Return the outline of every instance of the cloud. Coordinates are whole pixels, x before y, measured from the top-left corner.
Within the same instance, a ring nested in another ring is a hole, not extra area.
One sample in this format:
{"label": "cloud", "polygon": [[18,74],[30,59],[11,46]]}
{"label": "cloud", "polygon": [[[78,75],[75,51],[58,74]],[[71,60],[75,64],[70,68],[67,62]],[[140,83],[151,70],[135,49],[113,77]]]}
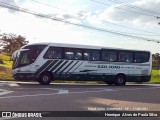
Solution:
{"label": "cloud", "polygon": [[[18,9],[20,12],[22,9],[22,12],[24,7],[24,12],[27,11],[36,17],[44,19],[46,16],[47,20],[49,18],[55,18],[60,19],[65,21],[69,21],[75,23],[81,23],[86,24],[90,23],[93,24],[97,22],[97,21],[94,20],[96,16],[91,14],[91,13],[84,10],[77,9],[75,10],[70,9],[65,11],[66,10],[62,8],[57,9],[53,7],[45,6],[44,4],[40,4],[36,2],[31,2],[27,0],[0,0],[0,5],[9,7],[8,12],[16,14]],[[25,13],[18,12],[18,14],[21,15]],[[16,10],[14,10],[12,9],[16,9]],[[72,12],[73,11],[75,12]]]}
{"label": "cloud", "polygon": [[[109,7],[101,14],[100,13],[100,18],[104,20],[120,21],[127,22],[138,25],[142,24],[144,25],[148,25],[152,26],[157,25],[158,21],[159,21],[156,17],[156,16],[160,16],[160,0],[140,0],[132,3],[128,3],[126,4],[122,3],[122,4],[113,5]],[[141,9],[142,8],[144,9]],[[154,11],[156,12],[153,12]]]}
{"label": "cloud", "polygon": [[16,6],[16,2],[13,0],[0,0],[0,6],[9,8],[11,8],[7,10],[12,13],[18,12],[12,9],[19,9],[17,5]]}
{"label": "cloud", "polygon": [[0,0],[1,3],[11,4],[12,5],[16,5],[14,0]]}
{"label": "cloud", "polygon": [[[157,26],[159,19],[156,18],[156,16],[160,16],[160,12],[159,14],[158,11],[160,11],[160,0],[138,0],[132,3],[123,4],[125,3],[113,5],[109,7],[101,13],[93,13],[83,10],[78,10],[75,12],[66,11],[66,12],[61,10],[55,9],[51,7],[46,6],[32,2],[32,4],[26,0],[0,0],[0,4],[3,5],[9,4],[15,6],[18,10],[19,8],[20,7],[25,8],[29,10],[34,11],[43,15],[49,16],[53,18],[58,18],[63,20],[70,21],[76,23],[91,24],[99,24],[102,22],[101,21],[97,19],[105,20],[116,21],[121,21],[131,23],[136,25],[140,25]],[[133,5],[136,7],[143,8],[147,10],[152,10],[157,12],[158,13],[152,13],[151,11],[147,11],[138,9],[134,9],[134,8],[129,6]],[[18,12],[9,8],[9,12],[13,13]],[[22,3],[26,2],[25,3],[25,4]],[[140,13],[142,14],[137,14]],[[154,16],[149,16],[152,15]],[[40,16],[35,16],[38,17]],[[43,7],[43,11],[42,9]]]}

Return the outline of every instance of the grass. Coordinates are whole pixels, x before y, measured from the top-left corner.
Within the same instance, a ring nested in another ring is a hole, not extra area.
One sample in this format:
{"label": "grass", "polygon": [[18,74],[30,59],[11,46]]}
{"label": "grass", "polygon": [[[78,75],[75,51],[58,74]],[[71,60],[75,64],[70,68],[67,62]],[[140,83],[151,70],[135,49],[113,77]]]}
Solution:
{"label": "grass", "polygon": [[7,65],[7,67],[3,66],[0,65],[0,80],[13,80],[12,75],[12,69],[10,67],[9,69]]}
{"label": "grass", "polygon": [[156,82],[160,83],[160,70],[152,70],[151,81],[149,82],[154,83],[158,83]]}
{"label": "grass", "polygon": [[4,64],[0,64],[0,80],[13,80],[12,75],[12,68],[11,70],[12,65],[12,61],[10,60],[10,56],[7,55],[3,53],[4,54],[0,54],[0,60],[1,58]]}
{"label": "grass", "polygon": [[[12,68],[11,70],[12,66],[12,61],[10,61],[10,56],[8,56],[4,54],[0,54],[0,59],[2,59],[4,64],[0,64],[0,80],[13,80],[12,75]],[[150,83],[160,83],[160,70],[152,70],[152,73]],[[55,82],[60,83],[60,82],[64,82],[68,83],[66,82],[72,82],[70,81],[64,81],[58,80]],[[83,81],[79,81],[75,82],[77,81],[72,81],[74,83],[74,82],[78,83],[76,82],[80,83],[84,83]],[[98,81],[96,83],[103,83],[99,81]],[[89,81],[91,84],[92,82],[93,81]],[[94,83],[96,82],[93,82]]]}
{"label": "grass", "polygon": [[0,66],[6,67],[7,68],[11,68],[12,67],[12,63],[14,63],[10,60],[10,56],[7,55],[3,53],[0,54],[0,60],[1,58],[4,64],[0,64]]}
{"label": "grass", "polygon": [[6,55],[5,53],[1,53],[0,55],[0,59],[2,59],[4,61],[9,61],[10,60],[10,56]]}

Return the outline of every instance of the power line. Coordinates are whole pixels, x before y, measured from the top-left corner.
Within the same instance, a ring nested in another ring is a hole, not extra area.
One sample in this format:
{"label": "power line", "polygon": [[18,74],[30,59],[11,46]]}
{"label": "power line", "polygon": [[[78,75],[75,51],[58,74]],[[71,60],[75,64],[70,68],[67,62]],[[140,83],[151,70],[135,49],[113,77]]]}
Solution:
{"label": "power line", "polygon": [[[131,12],[134,13],[148,16],[153,17],[157,17],[152,14],[149,14],[135,11],[130,10],[123,8],[119,7],[115,7],[115,8],[127,11],[127,12]],[[107,6],[112,6],[106,3],[101,2],[94,0],[90,0],[96,3],[101,4]]]}
{"label": "power line", "polygon": [[99,28],[87,25],[75,23],[69,21],[63,20],[65,19],[55,18],[51,17],[51,16],[39,13],[26,9],[12,5],[2,2],[0,2],[1,3],[0,6],[10,9],[17,11],[18,11],[34,15],[40,17],[50,19],[52,20],[61,22],[73,25],[80,27],[87,28],[85,29],[90,29],[102,32],[113,34],[119,36],[127,37],[130,38],[143,40],[147,41],[151,41],[155,42],[160,43],[160,41],[158,40],[146,38],[137,36],[135,36],[127,34],[121,33],[114,31],[108,30],[110,29]]}
{"label": "power line", "polygon": [[[111,24],[129,29],[132,29],[132,30],[141,31],[141,32],[149,33],[153,35],[146,35],[146,34],[143,34],[143,35],[145,35],[145,36],[160,36],[160,34],[157,33],[154,33],[154,32],[149,32],[149,31],[141,30],[141,29],[136,29],[136,28],[128,27],[128,26],[120,25],[115,23],[112,23],[104,20],[102,20],[105,23],[108,23]],[[137,34],[138,35],[138,34]],[[142,35],[142,34],[141,35]]]}
{"label": "power line", "polygon": [[56,6],[54,6],[44,3],[41,2],[36,0],[30,0],[32,1],[46,6],[58,9],[66,12],[66,11],[71,12],[71,11],[61,8],[60,8]]}
{"label": "power line", "polygon": [[107,0],[109,1],[120,4],[123,4],[125,6],[136,9],[142,11],[154,14],[159,14],[160,16],[160,12],[155,11],[143,8],[133,5],[129,4],[127,4],[118,0]]}
{"label": "power line", "polygon": [[[136,29],[136,28],[127,27],[127,26],[119,25],[120,24],[112,23],[104,20],[99,20],[99,19],[96,20],[103,22],[104,23],[112,24],[112,25],[120,26],[120,27],[128,28],[128,29],[132,29],[132,30],[141,31],[141,32],[150,33],[155,35],[146,35],[146,34],[143,34],[143,35],[145,35],[145,36],[160,36],[160,34],[157,33],[154,33],[154,32],[149,32],[149,31],[141,30],[141,29]],[[43,2],[37,1],[37,0],[30,0],[39,4],[41,4],[49,7],[55,8],[66,12],[67,11],[73,13],[73,11],[70,11],[71,10],[64,9],[56,6],[57,6],[49,5],[50,4],[42,3]],[[74,14],[76,14],[76,15],[81,15],[82,14],[74,13]],[[132,33],[135,34],[135,33]],[[138,34],[137,35],[138,35]],[[142,35],[142,34],[141,35]]]}

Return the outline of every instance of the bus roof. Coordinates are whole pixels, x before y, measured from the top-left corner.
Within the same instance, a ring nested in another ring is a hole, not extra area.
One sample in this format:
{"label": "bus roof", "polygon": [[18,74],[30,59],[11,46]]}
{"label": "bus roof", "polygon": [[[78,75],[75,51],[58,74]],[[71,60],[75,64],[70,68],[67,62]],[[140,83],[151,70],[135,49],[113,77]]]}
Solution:
{"label": "bus roof", "polygon": [[58,47],[64,47],[68,48],[66,47],[71,48],[77,48],[92,49],[106,50],[110,49],[111,50],[118,50],[133,51],[148,52],[151,52],[146,50],[141,50],[129,49],[115,48],[111,47],[99,46],[89,45],[75,44],[61,43],[51,43],[47,42],[49,43],[45,42],[47,43],[40,42],[42,43],[38,43],[28,44],[22,47],[22,50],[25,46],[34,45],[46,45]]}

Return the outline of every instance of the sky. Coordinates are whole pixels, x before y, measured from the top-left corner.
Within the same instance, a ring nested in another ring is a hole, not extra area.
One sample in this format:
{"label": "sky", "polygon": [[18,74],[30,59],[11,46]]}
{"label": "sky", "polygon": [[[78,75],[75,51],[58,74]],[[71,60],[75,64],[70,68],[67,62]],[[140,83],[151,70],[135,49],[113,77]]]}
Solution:
{"label": "sky", "polygon": [[[156,42],[160,40],[160,25],[157,24],[160,20],[156,18],[160,16],[160,0],[0,0],[0,33],[13,33],[19,35],[25,36],[29,43],[49,42],[64,43],[82,44],[89,45],[93,45],[117,48],[130,49],[151,51],[153,53],[160,53],[160,43]],[[6,6],[20,10],[29,11],[29,13],[33,13],[35,15],[6,8]],[[38,15],[44,15],[45,17],[36,16]],[[59,19],[60,21],[54,20]]]}

